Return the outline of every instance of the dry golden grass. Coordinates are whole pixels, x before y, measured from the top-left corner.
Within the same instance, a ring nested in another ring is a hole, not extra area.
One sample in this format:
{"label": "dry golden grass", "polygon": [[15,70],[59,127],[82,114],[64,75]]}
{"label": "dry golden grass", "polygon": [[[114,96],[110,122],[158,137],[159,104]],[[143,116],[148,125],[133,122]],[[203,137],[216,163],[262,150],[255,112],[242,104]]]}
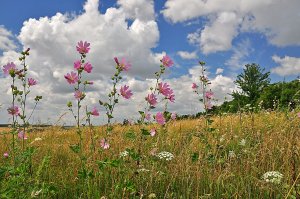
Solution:
{"label": "dry golden grass", "polygon": [[[205,119],[183,120],[168,123],[166,132],[158,127],[158,134],[154,137],[143,141],[142,150],[143,157],[141,162],[142,166],[137,167],[136,162],[127,158],[118,169],[108,168],[103,170],[92,185],[98,189],[93,196],[105,196],[109,198],[123,198],[134,197],[128,193],[124,194],[124,189],[118,190],[118,185],[129,181],[133,182],[137,194],[146,196],[154,192],[158,198],[268,198],[277,196],[284,197],[300,171],[299,166],[300,128],[300,119],[296,117],[296,113],[266,112],[252,115],[248,114],[237,114],[212,117],[214,121],[211,127],[216,129],[211,132],[205,131]],[[77,155],[70,150],[69,146],[78,142],[78,137],[74,128],[66,130],[59,127],[48,127],[43,130],[30,133],[29,138],[26,142],[28,146],[35,146],[37,150],[33,158],[34,166],[38,166],[45,155],[51,156],[51,163],[48,172],[47,181],[53,183],[60,189],[66,189],[61,193],[56,194],[58,198],[70,197],[70,193],[75,190],[78,182],[77,174],[80,167],[80,161]],[[126,133],[130,130],[138,134],[140,126],[129,126],[115,125],[110,140],[111,148],[104,151],[100,149],[100,144],[97,140],[97,153],[91,153],[90,147],[90,132],[88,128],[84,128],[84,152],[88,158],[86,163],[98,172],[98,166],[94,162],[106,159],[118,159],[121,152],[128,148],[138,149],[139,139],[131,140],[126,138]],[[266,171],[280,171],[284,176],[282,184],[278,186],[273,186],[263,181],[261,177]],[[169,162],[154,161],[150,153],[156,151],[168,151],[174,154],[175,158]],[[0,151],[2,155],[8,149],[9,135],[2,135],[0,141]],[[95,127],[94,131],[99,141],[104,136],[104,127]],[[144,168],[151,171],[134,174],[137,168]],[[234,151],[236,157],[229,158],[229,151]],[[242,139],[246,140],[245,147],[240,144]],[[193,160],[192,154],[200,156]],[[38,137],[43,140],[34,141]],[[0,129],[1,132],[8,129]],[[0,163],[7,161],[2,159]]]}

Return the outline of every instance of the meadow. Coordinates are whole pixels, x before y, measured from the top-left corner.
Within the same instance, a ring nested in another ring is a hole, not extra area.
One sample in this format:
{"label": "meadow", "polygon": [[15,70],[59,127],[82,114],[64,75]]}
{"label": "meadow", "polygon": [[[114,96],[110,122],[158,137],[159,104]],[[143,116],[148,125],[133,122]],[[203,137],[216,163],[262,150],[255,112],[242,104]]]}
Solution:
{"label": "meadow", "polygon": [[[1,176],[1,198],[142,198],[296,198],[296,191],[300,192],[299,181],[295,184],[294,183],[299,173],[299,149],[300,145],[299,132],[299,119],[295,112],[271,112],[263,111],[256,114],[243,113],[222,115],[213,117],[212,127],[214,131],[207,131],[204,118],[173,121],[169,123],[164,127],[160,126],[156,136],[145,140],[142,150],[141,164],[137,165],[134,155],[139,143],[136,139],[139,125],[115,125],[111,139],[113,144],[110,150],[98,150],[91,154],[90,147],[89,130],[84,128],[84,153],[89,157],[86,161],[90,172],[85,179],[78,177],[81,165],[80,160],[68,146],[78,141],[75,129],[63,129],[59,127],[50,127],[37,131],[33,129],[25,144],[37,148],[32,156],[32,170],[30,174],[22,174],[25,179],[17,184],[10,184],[20,180],[10,180],[8,174]],[[280,183],[269,183],[261,177],[268,171],[279,171],[283,176]],[[10,135],[2,135],[0,141],[0,150],[2,154],[7,150],[5,147]],[[163,150],[171,153],[175,156],[169,160],[158,158],[157,154]],[[95,127],[96,137],[102,137],[105,132],[105,127]],[[7,164],[10,160],[1,158],[1,165]],[[101,148],[98,142],[96,148]],[[128,153],[124,153],[127,149]]]}

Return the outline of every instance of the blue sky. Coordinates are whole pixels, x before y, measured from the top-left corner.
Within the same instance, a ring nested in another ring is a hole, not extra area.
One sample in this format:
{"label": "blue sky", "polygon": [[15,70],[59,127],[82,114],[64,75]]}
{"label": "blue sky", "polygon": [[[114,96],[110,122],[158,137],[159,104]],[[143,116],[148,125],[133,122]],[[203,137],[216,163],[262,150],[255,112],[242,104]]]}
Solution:
{"label": "blue sky", "polygon": [[[213,88],[220,98],[236,88],[233,83],[237,74],[241,72],[245,63],[257,63],[271,72],[272,82],[296,79],[300,74],[300,15],[298,9],[300,2],[296,0],[286,0],[282,10],[282,0],[263,1],[245,0],[241,1],[229,0],[224,4],[223,0],[202,1],[198,0],[102,0],[45,0],[41,1],[35,0],[22,1],[18,0],[1,1],[0,14],[0,64],[4,65],[9,61],[17,60],[17,52],[24,48],[31,47],[32,53],[29,62],[33,71],[32,75],[41,80],[40,90],[46,94],[46,103],[54,105],[53,109],[62,109],[65,100],[56,98],[65,91],[72,97],[72,91],[63,84],[63,74],[71,69],[73,61],[76,57],[76,52],[72,50],[78,40],[86,40],[91,42],[92,50],[89,57],[96,71],[91,78],[102,86],[112,71],[109,65],[113,64],[112,56],[125,56],[133,63],[132,71],[128,74],[127,83],[136,88],[137,98],[143,99],[142,88],[147,87],[161,56],[168,54],[175,61],[175,65],[165,78],[169,83],[185,81],[185,87],[197,79],[198,61],[202,60],[207,63],[209,76],[215,84]],[[183,107],[179,105],[169,107],[177,112],[188,113],[199,110],[191,110],[190,106]],[[177,93],[189,92],[183,86],[174,85]],[[184,103],[185,98],[178,97],[178,104]],[[132,105],[124,103],[124,112],[128,109]],[[8,78],[0,78],[1,83],[7,83]],[[3,98],[0,102],[5,105],[9,102]],[[0,92],[8,92],[3,88]],[[54,113],[48,116],[52,118]]]}

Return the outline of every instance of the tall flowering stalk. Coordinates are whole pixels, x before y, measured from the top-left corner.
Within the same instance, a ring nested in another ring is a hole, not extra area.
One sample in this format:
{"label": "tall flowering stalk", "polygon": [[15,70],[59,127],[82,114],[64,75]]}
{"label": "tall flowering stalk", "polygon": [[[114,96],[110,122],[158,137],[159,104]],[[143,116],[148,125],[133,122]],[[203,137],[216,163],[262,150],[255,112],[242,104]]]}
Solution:
{"label": "tall flowering stalk", "polygon": [[[141,132],[139,137],[138,156],[141,157],[142,151],[142,144],[145,136],[155,136],[156,132],[155,128],[151,129],[150,131],[146,129],[145,124],[146,126],[147,121],[151,121],[151,115],[150,111],[154,109],[161,102],[165,102],[164,112],[157,112],[153,117],[157,123],[161,125],[165,125],[167,121],[171,118],[171,114],[167,110],[167,102],[175,102],[175,96],[173,91],[168,83],[164,83],[161,79],[161,76],[165,73],[166,69],[170,67],[175,63],[171,60],[169,56],[165,55],[161,60],[160,70],[155,73],[155,79],[156,79],[154,87],[150,87],[150,93],[145,97],[146,105],[143,111],[139,111],[141,118],[137,121],[141,126]],[[137,166],[141,165],[140,164],[140,157],[137,161]],[[160,101],[158,100],[161,95],[162,97]],[[172,118],[176,118],[175,117],[174,113]]]}
{"label": "tall flowering stalk", "polygon": [[207,129],[211,121],[208,116],[209,116],[208,114],[209,110],[211,110],[213,106],[212,103],[214,93],[210,90],[208,90],[208,87],[211,83],[205,74],[206,69],[205,66],[205,62],[200,61],[199,63],[201,66],[201,73],[199,77],[199,85],[195,83],[192,84],[192,86],[193,92],[197,94],[199,98],[199,101],[203,103],[204,107],[204,114],[206,119],[206,123]]}
{"label": "tall flowering stalk", "polygon": [[[11,130],[12,138],[12,154],[13,158],[15,157],[16,147],[15,142],[16,144],[16,139],[15,135],[17,134],[22,143],[22,149],[24,152],[25,146],[25,141],[27,138],[26,134],[29,125],[29,121],[38,103],[42,98],[42,96],[36,96],[34,100],[35,100],[35,105],[28,117],[26,108],[27,98],[30,92],[32,87],[37,84],[36,80],[32,78],[28,78],[28,66],[26,63],[26,59],[29,54],[30,49],[29,48],[21,53],[21,57],[18,59],[21,61],[22,69],[19,70],[13,62],[6,64],[3,68],[4,75],[8,76],[9,75],[12,79],[11,89],[12,95],[12,101],[11,105],[7,110],[8,114],[12,115],[12,132]],[[21,85],[21,89],[18,88],[18,84],[17,80],[20,80]],[[18,118],[22,121],[22,124],[19,124]]]}
{"label": "tall flowering stalk", "polygon": [[[75,110],[73,110],[73,105],[71,101],[68,102],[67,105],[75,120],[76,121],[77,133],[79,137],[79,143],[80,144],[71,146],[71,148],[74,152],[78,153],[78,151],[82,157],[83,155],[83,150],[82,152],[83,144],[83,140],[81,127],[80,123],[81,119],[80,111],[82,106],[82,101],[85,99],[86,95],[86,87],[87,85],[91,85],[94,83],[86,80],[84,81],[82,76],[84,72],[89,73],[91,73],[93,68],[91,64],[89,64],[91,63],[86,61],[86,55],[89,53],[90,49],[90,43],[81,41],[77,43],[76,49],[80,55],[80,59],[74,62],[74,67],[75,71],[72,71],[64,76],[67,81],[70,85],[74,85],[74,97],[76,101],[77,105]],[[88,112],[86,108],[86,110],[87,118],[90,119],[91,112]],[[91,125],[90,122],[89,120],[89,124]]]}
{"label": "tall flowering stalk", "polygon": [[116,56],[114,60],[116,64],[115,70],[116,68],[116,70],[115,74],[111,77],[112,82],[113,80],[113,85],[112,89],[108,94],[108,101],[106,102],[99,100],[99,104],[105,108],[106,112],[107,119],[106,132],[106,137],[101,140],[100,144],[103,149],[108,149],[110,146],[109,142],[108,137],[111,133],[113,129],[111,122],[114,117],[113,116],[114,109],[117,103],[119,103],[119,98],[120,94],[123,98],[128,99],[129,99],[133,96],[132,92],[127,85],[121,86],[121,87],[118,93],[117,88],[118,82],[119,84],[122,79],[122,73],[123,71],[127,72],[130,69],[131,65],[125,58],[122,58],[120,62]]}

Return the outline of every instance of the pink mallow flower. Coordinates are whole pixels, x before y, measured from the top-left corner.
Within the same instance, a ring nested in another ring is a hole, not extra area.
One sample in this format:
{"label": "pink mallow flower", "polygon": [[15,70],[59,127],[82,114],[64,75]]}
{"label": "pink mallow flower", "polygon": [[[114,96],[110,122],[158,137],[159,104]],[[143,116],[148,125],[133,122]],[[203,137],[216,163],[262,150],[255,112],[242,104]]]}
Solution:
{"label": "pink mallow flower", "polygon": [[174,103],[175,101],[175,95],[173,94],[173,90],[172,92],[168,97],[167,95],[167,99],[169,99],[169,101]]}
{"label": "pink mallow flower", "polygon": [[167,83],[159,83],[158,85],[158,89],[161,94],[167,97],[168,96],[174,92],[172,90]]}
{"label": "pink mallow flower", "polygon": [[19,107],[17,106],[11,106],[13,107],[9,107],[7,110],[10,115],[16,115],[14,116],[19,115]]}
{"label": "pink mallow flower", "polygon": [[195,83],[192,84],[192,89],[197,89],[198,87],[199,86]]}
{"label": "pink mallow flower", "polygon": [[145,115],[145,119],[149,121],[151,120],[151,114],[150,113],[146,113]]}
{"label": "pink mallow flower", "polygon": [[156,94],[150,93],[152,94],[147,94],[149,95],[145,98],[148,103],[152,106],[155,106],[157,103],[157,99],[155,95]]}
{"label": "pink mallow flower", "polygon": [[79,70],[81,67],[81,62],[82,61],[78,60],[74,62],[74,69]]}
{"label": "pink mallow flower", "polygon": [[297,114],[298,118],[300,118],[300,112]]}
{"label": "pink mallow flower", "polygon": [[120,59],[122,60],[121,61],[120,63],[117,57],[114,58],[114,59],[119,68],[123,71],[128,71],[130,69],[131,65],[128,61],[127,62],[125,58]]}
{"label": "pink mallow flower", "polygon": [[150,130],[150,134],[153,138],[155,136],[157,132],[155,128],[153,128]]}
{"label": "pink mallow flower", "polygon": [[85,97],[85,94],[82,92],[78,90],[76,90],[74,94],[74,96],[77,100],[82,99]]}
{"label": "pink mallow flower", "polygon": [[77,51],[81,54],[87,54],[89,52],[90,48],[89,49],[90,44],[91,43],[89,43],[85,41],[86,42],[81,41],[79,42],[78,43],[76,47]]}
{"label": "pink mallow flower", "polygon": [[104,138],[100,141],[100,144],[101,148],[105,149],[109,149],[110,146],[108,141]]}
{"label": "pink mallow flower", "polygon": [[73,84],[77,83],[79,79],[77,73],[76,73],[72,71],[71,73],[66,73],[68,74],[64,76],[66,80],[67,80],[69,84]]}
{"label": "pink mallow flower", "polygon": [[91,115],[95,116],[99,116],[99,112],[96,107],[94,107],[91,112]]}
{"label": "pink mallow flower", "polygon": [[29,86],[33,86],[37,84],[37,81],[36,80],[32,78],[28,78],[28,84]]}
{"label": "pink mallow flower", "polygon": [[171,119],[174,120],[175,120],[177,115],[175,114],[177,113],[172,113],[171,115]]}
{"label": "pink mallow flower", "polygon": [[12,61],[11,63],[7,63],[7,64],[3,66],[3,69],[4,75],[10,75],[14,74],[17,70],[15,65]]}
{"label": "pink mallow flower", "polygon": [[29,138],[25,135],[24,131],[19,131],[18,134],[18,138],[21,139],[26,140]]}
{"label": "pink mallow flower", "polygon": [[212,109],[213,106],[210,101],[209,101],[205,103],[205,109],[209,110]]}
{"label": "pink mallow flower", "polygon": [[85,62],[84,69],[87,73],[91,73],[92,69],[93,69],[92,65],[88,62],[86,64]]}
{"label": "pink mallow flower", "polygon": [[128,99],[133,95],[131,90],[129,90],[129,86],[125,85],[123,86],[125,87],[121,86],[120,91],[121,95],[126,99]]}
{"label": "pink mallow flower", "polygon": [[174,63],[169,56],[165,55],[162,59],[161,61],[163,65],[163,66],[167,67],[171,67]]}
{"label": "pink mallow flower", "polygon": [[163,113],[159,112],[157,113],[155,118],[157,123],[161,125],[164,125],[165,123],[165,119]]}
{"label": "pink mallow flower", "polygon": [[212,98],[214,93],[211,91],[207,91],[206,93],[205,91],[205,96],[207,99],[211,99]]}
{"label": "pink mallow flower", "polygon": [[8,158],[9,156],[9,154],[10,153],[6,152],[3,154],[4,158]]}

